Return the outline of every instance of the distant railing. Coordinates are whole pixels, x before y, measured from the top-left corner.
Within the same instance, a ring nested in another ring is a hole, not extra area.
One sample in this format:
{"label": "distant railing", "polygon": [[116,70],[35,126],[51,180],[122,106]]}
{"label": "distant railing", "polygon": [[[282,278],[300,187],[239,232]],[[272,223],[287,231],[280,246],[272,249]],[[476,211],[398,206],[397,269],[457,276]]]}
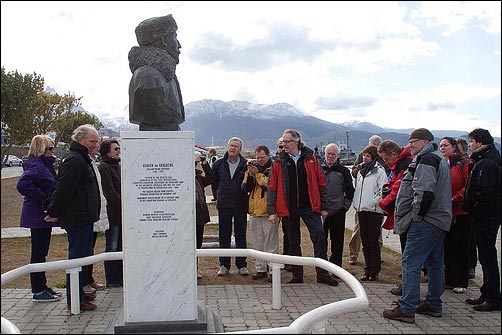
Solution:
{"label": "distant railing", "polygon": [[[320,267],[336,275],[346,283],[356,296],[353,298],[338,301],[321,306],[300,316],[287,327],[283,327],[255,330],[236,332],[237,333],[268,333],[272,334],[284,333],[305,333],[308,329],[313,333],[325,333],[325,323],[328,318],[344,313],[356,311],[366,308],[369,304],[365,290],[359,281],[344,269],[325,260],[312,257],[303,257],[274,254],[259,251],[252,249],[197,249],[196,254],[200,257],[232,256],[237,257],[252,257],[270,262],[272,267],[272,309],[278,309],[282,308],[281,297],[281,281],[280,270],[286,264]],[[119,260],[123,259],[123,252],[107,252],[83,258],[42,263],[28,264],[1,275],[1,282],[2,286],[12,280],[30,273],[65,269],[70,275],[71,314],[80,314],[80,303],[78,277],[78,273],[83,266],[104,261]],[[2,317],[2,333],[19,333],[17,327],[8,320]]]}

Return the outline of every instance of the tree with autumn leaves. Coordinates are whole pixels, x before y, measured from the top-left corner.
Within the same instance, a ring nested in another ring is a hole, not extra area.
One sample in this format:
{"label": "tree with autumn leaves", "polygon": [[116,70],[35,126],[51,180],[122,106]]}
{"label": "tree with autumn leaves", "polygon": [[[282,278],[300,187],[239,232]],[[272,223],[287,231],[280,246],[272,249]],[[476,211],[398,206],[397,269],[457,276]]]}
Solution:
{"label": "tree with autumn leaves", "polygon": [[25,144],[30,142],[33,136],[52,132],[56,134],[55,143],[64,142],[69,143],[72,132],[78,126],[84,124],[92,124],[98,129],[103,126],[96,116],[80,110],[76,107],[80,106],[82,97],[76,97],[74,93],[69,92],[63,95],[55,93],[44,92],[44,78],[37,73],[29,74],[23,74],[16,71],[7,72],[3,66],[1,72],[1,126],[3,131],[9,133],[10,137],[9,145],[2,152],[2,157],[8,155],[13,144]]}

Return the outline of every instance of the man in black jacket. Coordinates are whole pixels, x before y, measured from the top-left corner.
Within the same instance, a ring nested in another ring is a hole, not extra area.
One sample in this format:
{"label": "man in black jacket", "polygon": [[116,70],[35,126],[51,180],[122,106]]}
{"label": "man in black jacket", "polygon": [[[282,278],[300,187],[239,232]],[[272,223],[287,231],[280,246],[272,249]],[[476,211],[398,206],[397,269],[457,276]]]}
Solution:
{"label": "man in black jacket", "polygon": [[490,311],[501,311],[500,271],[497,260],[497,253],[496,242],[501,223],[501,163],[500,154],[493,145],[494,140],[488,130],[477,128],[468,134],[471,157],[475,162],[468,179],[465,191],[463,208],[471,214],[473,219],[472,226],[472,232],[478,248],[478,255],[483,273],[483,284],[480,289],[481,294],[480,298],[467,298],[466,303],[474,306],[474,310],[483,312]]}
{"label": "man in black jacket", "polygon": [[[248,202],[247,193],[242,190],[241,187],[247,167],[247,160],[240,154],[244,143],[240,138],[233,137],[228,140],[227,151],[223,158],[216,161],[213,166],[214,178],[215,176],[214,184],[217,191],[217,202],[216,206],[218,210],[219,224],[219,248],[230,248],[232,229],[232,218],[234,223],[236,248],[245,249],[247,248],[246,238]],[[217,276],[225,276],[229,274],[230,264],[230,257],[219,257],[220,267]],[[236,257],[235,264],[240,275],[249,275],[246,257]]]}
{"label": "man in black jacket", "polygon": [[[93,223],[99,220],[101,203],[100,194],[100,189],[96,171],[93,166],[94,162],[93,158],[99,150],[99,135],[97,131],[92,125],[86,124],[75,129],[73,133],[69,151],[60,166],[53,194],[52,200],[47,209],[46,221],[53,222],[58,221],[67,232],[69,259],[73,259],[85,257],[92,255],[93,235]],[[90,301],[95,300],[95,293],[85,294],[83,290],[84,280],[84,268],[79,274],[80,309],[84,311],[94,310],[97,306]],[[71,306],[70,285],[69,275],[67,275],[66,291],[68,308]]]}

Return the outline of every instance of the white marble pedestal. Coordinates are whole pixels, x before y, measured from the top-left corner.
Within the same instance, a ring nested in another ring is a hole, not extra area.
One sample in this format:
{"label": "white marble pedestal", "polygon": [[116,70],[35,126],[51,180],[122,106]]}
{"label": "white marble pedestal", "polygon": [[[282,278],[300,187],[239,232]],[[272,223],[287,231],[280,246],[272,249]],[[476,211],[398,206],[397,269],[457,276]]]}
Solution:
{"label": "white marble pedestal", "polygon": [[147,324],[156,325],[166,322],[195,321],[198,317],[196,270],[195,205],[194,136],[193,132],[140,131],[136,132],[121,132],[123,242],[124,262],[124,321],[126,326],[143,325]]}

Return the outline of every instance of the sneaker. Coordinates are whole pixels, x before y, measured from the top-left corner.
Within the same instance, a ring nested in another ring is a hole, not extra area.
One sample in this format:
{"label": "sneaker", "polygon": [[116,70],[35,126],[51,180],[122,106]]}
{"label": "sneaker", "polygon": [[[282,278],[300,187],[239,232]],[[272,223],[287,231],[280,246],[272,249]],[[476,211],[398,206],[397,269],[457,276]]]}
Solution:
{"label": "sneaker", "polygon": [[249,272],[247,268],[245,267],[241,268],[238,269],[238,274],[242,276],[248,276],[249,274]]}
{"label": "sneaker", "polygon": [[51,288],[47,288],[44,290],[51,294],[55,296],[57,296],[62,297],[63,295],[62,293],[55,291]]}
{"label": "sneaker", "polygon": [[92,286],[88,284],[89,285],[86,285],[83,287],[84,293],[95,293],[96,291],[96,289],[92,287]]}
{"label": "sneaker", "polygon": [[[97,307],[96,305],[90,302],[85,302],[85,301],[80,303],[80,310],[83,311],[91,311],[96,309]],[[67,304],[67,309],[70,310],[71,310],[71,304]]]}
{"label": "sneaker", "polygon": [[95,282],[94,282],[90,284],[89,285],[97,291],[104,290],[105,288],[105,286]]}
{"label": "sneaker", "polygon": [[391,289],[390,292],[391,293],[394,295],[398,296],[402,296],[402,285],[400,284],[396,287]]}
{"label": "sneaker", "polygon": [[201,279],[202,277],[202,275],[200,271],[197,271],[197,279]]}
{"label": "sneaker", "polygon": [[393,309],[384,310],[382,314],[384,318],[392,320],[395,320],[407,323],[415,323],[415,319],[414,315],[407,315],[402,312],[399,305],[398,305]]}
{"label": "sneaker", "polygon": [[435,317],[440,317],[442,316],[442,312],[438,312],[433,310],[430,306],[428,302],[426,300],[422,300],[417,307],[415,311],[415,313],[419,314],[423,314]]}
{"label": "sneaker", "polygon": [[339,284],[337,280],[335,279],[330,275],[326,275],[326,276],[316,278],[318,283],[326,284],[330,286],[338,286]]}
{"label": "sneaker", "polygon": [[49,291],[44,290],[44,291],[38,293],[34,293],[33,296],[32,300],[36,302],[48,302],[57,301],[61,299],[61,297],[59,296],[53,295],[48,292]]}
{"label": "sneaker", "polygon": [[476,275],[475,272],[475,268],[470,268],[468,274],[468,278],[470,279],[474,279]]}
{"label": "sneaker", "polygon": [[223,265],[221,265],[219,271],[217,273],[218,276],[225,276],[229,275],[229,270]]}
{"label": "sneaker", "polygon": [[267,272],[254,272],[251,277],[254,281],[255,280],[267,277]]}
{"label": "sneaker", "polygon": [[456,287],[454,288],[453,289],[453,293],[461,294],[466,292],[467,289],[462,287]]}
{"label": "sneaker", "polygon": [[84,301],[91,302],[89,301],[94,301],[96,298],[96,293],[85,293],[84,296]]}

